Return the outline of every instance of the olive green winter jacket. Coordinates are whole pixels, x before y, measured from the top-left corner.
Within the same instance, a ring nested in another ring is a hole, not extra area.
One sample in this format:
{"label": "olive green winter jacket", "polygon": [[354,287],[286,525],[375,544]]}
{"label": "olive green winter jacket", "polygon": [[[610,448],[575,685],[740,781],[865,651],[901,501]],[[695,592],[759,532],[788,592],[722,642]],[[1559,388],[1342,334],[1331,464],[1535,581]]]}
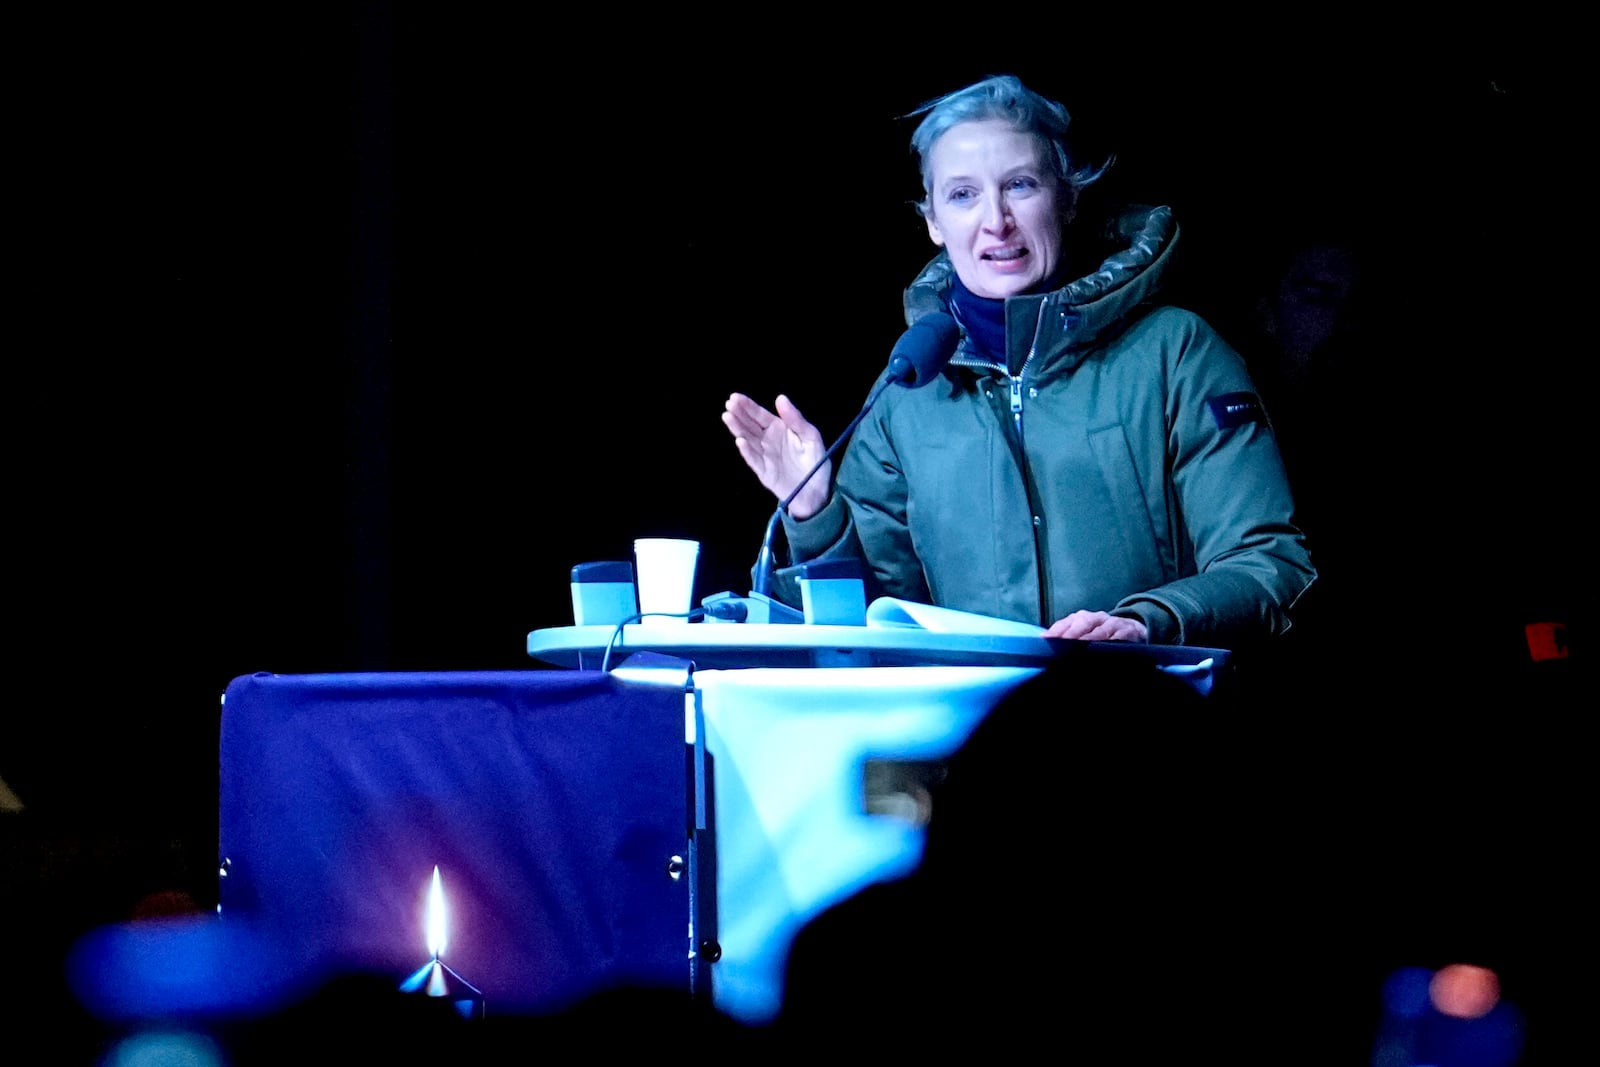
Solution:
{"label": "olive green winter jacket", "polygon": [[[1276,441],[1242,357],[1202,317],[1156,300],[1179,230],[1168,207],[1141,207],[1125,211],[1104,229],[1108,252],[1098,269],[1051,293],[1011,297],[1005,303],[1007,349],[1015,375],[972,354],[964,331],[953,360],[930,385],[885,390],[855,430],[839,462],[834,491],[825,509],[804,521],[783,516],[793,562],[841,558],[863,559],[869,598],[885,595],[1046,626],[1077,609],[1103,610],[1143,620],[1153,643],[1231,647],[1289,629],[1292,608],[1316,579]],[[942,251],[903,294],[907,323],[949,309],[950,262]]]}

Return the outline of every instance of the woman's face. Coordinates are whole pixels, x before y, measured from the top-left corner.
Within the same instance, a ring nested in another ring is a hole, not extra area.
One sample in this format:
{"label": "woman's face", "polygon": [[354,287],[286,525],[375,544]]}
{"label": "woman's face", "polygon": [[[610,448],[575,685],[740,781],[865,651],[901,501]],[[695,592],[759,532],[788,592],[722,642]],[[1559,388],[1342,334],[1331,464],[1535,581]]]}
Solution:
{"label": "woman's face", "polygon": [[933,243],[945,248],[962,283],[977,296],[998,299],[1020,293],[1051,276],[1061,259],[1064,227],[1069,218],[1061,189],[1050,167],[1047,146],[1038,136],[1014,130],[1004,119],[956,124],[934,142],[929,153],[931,184],[927,225]]}

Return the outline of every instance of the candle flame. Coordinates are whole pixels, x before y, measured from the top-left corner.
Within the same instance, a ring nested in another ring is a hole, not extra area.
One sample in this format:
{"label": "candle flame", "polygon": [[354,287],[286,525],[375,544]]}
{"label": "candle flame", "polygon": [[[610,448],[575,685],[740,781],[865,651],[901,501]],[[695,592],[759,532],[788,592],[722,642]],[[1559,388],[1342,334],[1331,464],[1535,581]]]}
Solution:
{"label": "candle flame", "polygon": [[432,957],[436,959],[443,955],[447,943],[446,930],[446,910],[441,877],[437,864],[433,870],[431,887],[428,896],[426,929],[427,947]]}

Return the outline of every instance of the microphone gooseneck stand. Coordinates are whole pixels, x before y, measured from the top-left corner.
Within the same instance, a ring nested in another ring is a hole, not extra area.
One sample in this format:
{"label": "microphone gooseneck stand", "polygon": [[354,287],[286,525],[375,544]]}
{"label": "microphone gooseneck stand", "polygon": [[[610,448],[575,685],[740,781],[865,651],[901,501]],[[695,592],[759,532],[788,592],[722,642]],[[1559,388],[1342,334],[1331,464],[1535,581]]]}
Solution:
{"label": "microphone gooseneck stand", "polygon": [[925,385],[935,377],[952,356],[960,336],[959,327],[953,316],[940,312],[921,318],[905,331],[894,347],[886,370],[860,410],[815,465],[781,501],[768,520],[753,573],[752,593],[770,599],[774,567],[772,545],[779,521],[800,491],[836,453],[890,385],[903,383],[912,389]]}

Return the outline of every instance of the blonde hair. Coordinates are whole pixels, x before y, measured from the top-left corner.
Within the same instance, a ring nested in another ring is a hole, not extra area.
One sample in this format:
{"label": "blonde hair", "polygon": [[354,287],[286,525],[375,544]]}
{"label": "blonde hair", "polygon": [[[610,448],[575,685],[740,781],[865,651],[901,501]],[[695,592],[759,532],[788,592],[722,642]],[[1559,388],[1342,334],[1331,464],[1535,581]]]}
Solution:
{"label": "blonde hair", "polygon": [[924,103],[904,117],[924,116],[912,135],[910,148],[918,160],[924,196],[913,205],[921,216],[928,217],[932,183],[930,153],[934,143],[954,126],[964,123],[999,119],[1008,122],[1014,129],[1040,137],[1050,147],[1050,158],[1056,177],[1067,191],[1069,209],[1075,204],[1082,189],[1100,178],[1113,162],[1109,159],[1097,165],[1081,165],[1075,160],[1067,136],[1072,117],[1064,106],[1025,87],[1015,75],[995,75]]}

